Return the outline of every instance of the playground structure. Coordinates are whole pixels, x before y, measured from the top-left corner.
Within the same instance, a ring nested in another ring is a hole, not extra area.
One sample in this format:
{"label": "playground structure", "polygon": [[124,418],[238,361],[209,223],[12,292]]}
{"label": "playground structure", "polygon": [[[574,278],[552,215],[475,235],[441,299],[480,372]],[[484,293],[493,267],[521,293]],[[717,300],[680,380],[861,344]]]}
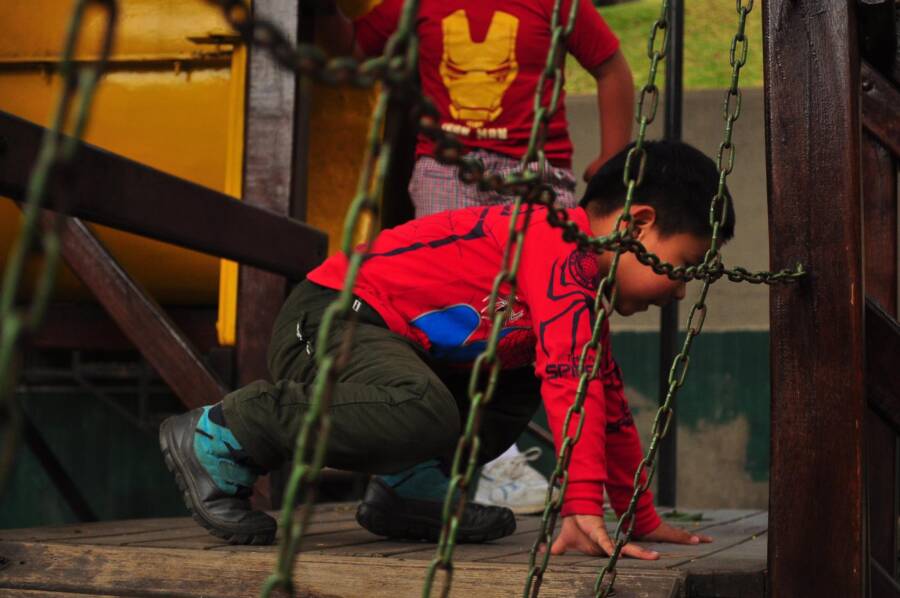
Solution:
{"label": "playground structure", "polygon": [[[896,480],[896,452],[874,448],[896,442],[898,405],[896,373],[889,364],[897,362],[896,299],[896,165],[884,146],[897,156],[897,89],[873,68],[860,64],[853,5],[838,2],[823,8],[772,2],[765,6],[772,255],[773,269],[800,262],[810,274],[801,284],[772,291],[773,440],[768,590],[777,595],[860,595],[867,582],[876,596],[890,590],[896,571],[896,501],[892,501]],[[298,268],[297,248],[321,247],[321,236],[289,220],[227,201],[228,208],[201,202],[210,192],[99,151],[82,148],[78,163],[93,175],[75,180],[67,213],[228,257],[294,277],[302,276],[323,254],[310,251]],[[129,301],[142,295],[134,286],[117,298],[99,290],[124,288],[121,269],[97,267],[113,263],[74,220],[68,220],[63,238],[67,261],[75,265],[83,254],[83,280],[99,269],[95,282],[98,296],[126,332],[131,327],[137,344],[180,396],[191,396],[200,404],[219,399],[224,389],[189,350],[176,353],[179,335],[152,302]],[[38,146],[39,128],[5,116],[0,133],[15,150],[3,158],[0,174],[3,193],[18,198]],[[205,239],[197,217],[174,221],[159,216],[186,211],[193,215],[220,212],[230,234]],[[865,177],[858,171],[860,103],[856,93],[862,68],[862,123],[879,141],[866,139]],[[253,161],[253,119],[248,117],[247,168],[284,170],[265,160]],[[136,180],[157,184],[153,209],[132,192]],[[272,240],[268,248],[245,241],[254,225]],[[273,81],[255,81],[251,62],[248,109],[252,115],[254,85],[270,90]],[[118,204],[109,201],[112,191],[128,189],[128,200]],[[882,218],[862,216],[859,206],[861,182],[867,214],[887,214]],[[260,301],[279,297],[275,286],[259,291]],[[864,471],[871,475],[866,513]],[[179,198],[167,212],[158,199]],[[273,131],[269,129],[259,139],[263,150]],[[163,339],[166,344],[155,349],[146,339]],[[804,60],[812,46],[818,61]],[[881,303],[883,310],[863,300],[867,296]],[[810,547],[825,554],[810,560]],[[884,3],[861,10],[885,11]],[[261,69],[268,77],[290,76]],[[267,58],[251,52],[251,61]],[[860,241],[864,222],[866,246]],[[867,401],[875,407],[867,417]],[[884,231],[870,229],[870,220]]]}

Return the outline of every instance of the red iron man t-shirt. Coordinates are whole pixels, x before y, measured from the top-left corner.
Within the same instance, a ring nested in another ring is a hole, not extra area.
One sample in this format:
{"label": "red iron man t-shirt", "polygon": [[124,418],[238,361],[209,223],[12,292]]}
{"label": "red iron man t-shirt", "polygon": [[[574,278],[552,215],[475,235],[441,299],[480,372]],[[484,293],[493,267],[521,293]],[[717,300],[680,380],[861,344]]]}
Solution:
{"label": "red iron man t-shirt", "polygon": [[[457,135],[468,148],[483,148],[519,159],[525,153],[532,128],[535,89],[546,62],[551,40],[551,18],[554,0],[422,0],[416,24],[420,39],[419,70],[423,92],[434,101],[440,113],[442,128]],[[576,23],[567,43],[567,49],[586,69],[591,70],[610,58],[618,50],[619,42],[589,0],[573,0],[578,2]],[[385,0],[355,22],[356,40],[367,55],[379,55],[397,26],[403,2],[399,0]],[[572,145],[568,135],[563,92],[558,110],[550,121],[545,147],[548,159],[557,167],[571,166]],[[416,155],[433,154],[433,143],[420,135]],[[567,18],[571,0],[562,2],[561,22]],[[549,104],[552,86],[548,81],[543,105]]]}
{"label": "red iron man t-shirt", "polygon": [[[373,243],[359,271],[354,292],[379,313],[391,330],[423,346],[435,360],[469,367],[485,346],[490,333],[489,302],[493,282],[502,262],[509,231],[510,206],[494,206],[449,211],[418,219],[382,232]],[[563,421],[576,393],[578,382],[577,366],[582,348],[591,337],[593,306],[600,275],[596,257],[563,240],[561,230],[548,224],[546,208],[534,208],[519,266],[516,300],[501,332],[498,352],[503,368],[522,367],[534,363],[537,376],[541,379],[541,394],[557,447],[561,446]],[[562,514],[602,514],[604,485],[615,511],[623,513],[633,493],[633,477],[643,453],[625,396],[620,371],[611,354],[608,326],[603,332],[600,374],[589,383],[584,406],[585,419],[582,435],[573,452]],[[307,276],[312,282],[334,289],[342,288],[347,270],[347,256],[338,252]],[[634,530],[639,536],[655,529],[660,522],[652,503],[652,494],[645,492],[639,501]],[[587,214],[580,208],[567,210],[569,217],[584,233],[590,233]],[[499,309],[510,309],[506,302],[509,286],[501,287]],[[573,434],[579,419],[575,416],[569,432]]]}

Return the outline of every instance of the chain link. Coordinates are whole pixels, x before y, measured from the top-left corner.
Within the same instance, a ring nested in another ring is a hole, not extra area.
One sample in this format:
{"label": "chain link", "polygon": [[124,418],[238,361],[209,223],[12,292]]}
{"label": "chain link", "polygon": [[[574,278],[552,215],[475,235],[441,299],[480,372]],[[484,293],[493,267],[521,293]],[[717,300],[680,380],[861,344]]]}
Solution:
{"label": "chain link", "polygon": [[[609,559],[596,578],[594,588],[595,597],[605,598],[612,594],[616,575],[616,565],[623,548],[630,540],[633,532],[635,520],[634,516],[639,498],[648,489],[655,474],[656,459],[661,439],[667,434],[673,413],[672,405],[678,391],[684,384],[690,363],[690,352],[693,341],[701,332],[707,313],[706,298],[715,278],[705,277],[699,297],[692,307],[688,320],[687,333],[680,352],[674,359],[668,375],[666,396],[654,419],[650,445],[634,476],[634,492],[625,511],[618,521],[615,531],[615,547]],[[712,228],[711,244],[700,267],[709,271],[724,270],[721,265],[720,244],[720,233],[728,214],[727,206],[728,198],[725,192],[727,175],[733,170],[735,152],[732,140],[733,126],[740,113],[740,96],[739,81],[740,71],[747,59],[747,39],[745,33],[746,18],[752,7],[752,0],[744,7],[740,0],[736,0],[736,7],[739,18],[737,31],[731,44],[730,63],[732,67],[731,87],[726,91],[723,114],[725,122],[723,139],[719,147],[717,166],[719,177],[716,193],[710,202],[709,221]],[[767,273],[752,274],[741,268],[736,268],[727,277],[763,282],[768,275],[771,279],[778,276]],[[743,49],[736,60],[735,49],[739,43],[743,43]],[[737,99],[734,110],[730,110],[732,97]],[[663,16],[667,8],[668,0],[663,1]],[[797,277],[787,274],[783,279],[792,280]],[[802,268],[798,266],[797,272],[802,272]]]}
{"label": "chain link", "polygon": [[[41,212],[50,182],[55,178],[72,174],[70,168],[86,126],[97,85],[112,49],[117,15],[116,0],[79,0],[75,5],[68,27],[59,68],[61,88],[49,127],[45,133],[37,160],[29,180],[24,204],[21,229],[9,255],[0,293],[0,424],[3,430],[3,445],[0,449],[0,496],[5,487],[18,444],[21,424],[21,415],[14,395],[18,366],[17,352],[24,337],[38,329],[42,321],[56,282],[60,261],[59,231],[65,209],[65,194],[57,205],[56,222],[41,235]],[[88,5],[95,5],[103,9],[105,20],[98,60],[89,65],[78,66],[74,60],[75,48],[82,31]],[[21,292],[26,260],[39,251],[43,254],[43,263],[32,298],[30,306],[16,306],[16,300]],[[70,115],[74,113],[68,136],[62,136]]]}
{"label": "chain link", "polygon": [[[647,128],[655,118],[659,102],[659,93],[655,81],[659,62],[666,56],[668,35],[668,0],[663,0],[660,15],[652,26],[648,47],[650,62],[647,83],[641,88],[636,117],[638,130],[636,142],[627,155],[623,175],[623,181],[627,190],[623,208],[610,235],[601,241],[600,245],[616,240],[608,245],[614,252],[609,271],[599,284],[594,305],[595,318],[591,338],[582,349],[578,362],[579,381],[573,402],[566,414],[561,433],[562,440],[555,468],[551,475],[540,530],[530,552],[528,573],[523,591],[523,598],[537,598],[550,558],[552,537],[568,484],[568,468],[574,448],[580,438],[585,420],[584,403],[590,381],[596,379],[603,356],[602,337],[617,299],[616,273],[621,254],[632,239],[630,211],[636,189],[642,180],[647,154],[644,144]],[[581,248],[599,249],[590,239],[579,237],[574,227],[565,226],[564,238],[575,241]],[[578,420],[574,435],[570,435],[570,424],[577,415]],[[662,44],[657,47],[656,42],[659,32],[663,32]],[[540,565],[536,560],[543,544],[544,550]],[[557,498],[552,498],[556,486],[560,488]],[[606,296],[610,298],[607,306],[603,303]],[[593,360],[589,367],[588,360],[592,354]]]}

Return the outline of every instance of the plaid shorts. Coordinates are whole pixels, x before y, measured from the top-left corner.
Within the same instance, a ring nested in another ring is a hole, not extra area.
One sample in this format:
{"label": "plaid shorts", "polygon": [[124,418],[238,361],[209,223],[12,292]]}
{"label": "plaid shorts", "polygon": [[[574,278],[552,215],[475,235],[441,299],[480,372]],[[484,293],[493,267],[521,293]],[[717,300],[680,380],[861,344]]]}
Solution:
{"label": "plaid shorts", "polygon": [[[459,180],[457,167],[440,163],[430,156],[422,156],[417,159],[408,189],[415,209],[416,218],[449,210],[475,206],[496,205],[512,203],[513,196],[479,190],[476,185],[466,184]],[[578,206],[574,196],[575,180],[571,169],[548,166],[548,177],[553,188],[557,192],[556,202],[558,206],[568,208]],[[504,174],[517,170],[519,166],[519,160],[496,153],[483,150],[474,150],[467,155],[480,159],[487,170]]]}

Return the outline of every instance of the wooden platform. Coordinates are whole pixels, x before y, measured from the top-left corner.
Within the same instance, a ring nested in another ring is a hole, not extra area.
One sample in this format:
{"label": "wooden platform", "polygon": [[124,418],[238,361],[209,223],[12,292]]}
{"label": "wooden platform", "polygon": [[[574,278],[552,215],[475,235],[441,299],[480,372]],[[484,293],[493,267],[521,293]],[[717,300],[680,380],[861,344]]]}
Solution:
{"label": "wooden platform", "polygon": [[[275,547],[232,547],[208,535],[188,517],[124,521],[0,531],[0,596],[137,596],[234,597],[255,596],[275,562]],[[687,511],[704,515],[701,521],[678,524],[714,536],[714,543],[698,546],[650,545],[663,556],[659,561],[622,560],[616,584],[618,598],[725,597],[755,598],[765,596],[767,512],[743,510]],[[398,542],[381,539],[360,528],[354,520],[355,504],[320,505],[295,570],[300,597],[419,597],[426,565],[435,552],[432,544]],[[456,550],[452,596],[469,598],[520,597],[527,569],[528,553],[540,522],[538,517],[519,517],[516,534],[498,541],[479,545],[459,545]],[[548,597],[591,596],[594,579],[604,559],[571,554],[553,558],[540,595]]]}

